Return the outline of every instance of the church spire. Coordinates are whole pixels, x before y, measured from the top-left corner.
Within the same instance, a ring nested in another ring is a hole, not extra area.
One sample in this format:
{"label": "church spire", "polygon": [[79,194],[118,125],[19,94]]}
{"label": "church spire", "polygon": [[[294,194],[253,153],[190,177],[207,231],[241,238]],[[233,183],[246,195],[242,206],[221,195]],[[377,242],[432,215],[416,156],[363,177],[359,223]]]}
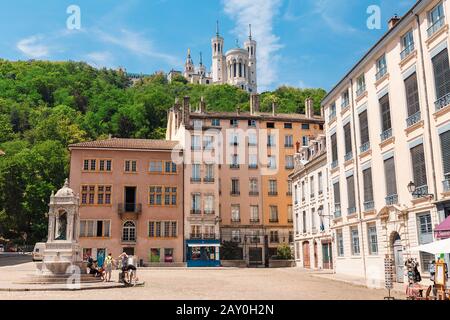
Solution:
{"label": "church spire", "polygon": [[220,34],[219,33],[219,20],[216,20],[216,35],[218,38]]}
{"label": "church spire", "polygon": [[200,66],[202,66],[203,65],[202,60],[202,52],[200,52]]}
{"label": "church spire", "polygon": [[252,33],[251,24],[249,24],[249,40],[252,40]]}

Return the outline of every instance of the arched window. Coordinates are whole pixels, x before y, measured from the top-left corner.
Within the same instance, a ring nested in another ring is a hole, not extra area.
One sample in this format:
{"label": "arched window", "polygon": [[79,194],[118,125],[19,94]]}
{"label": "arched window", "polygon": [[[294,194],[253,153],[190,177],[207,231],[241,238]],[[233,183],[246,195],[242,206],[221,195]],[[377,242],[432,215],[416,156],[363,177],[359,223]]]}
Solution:
{"label": "arched window", "polygon": [[233,77],[236,77],[236,62],[234,62],[233,65]]}
{"label": "arched window", "polygon": [[253,57],[253,47],[251,47],[251,54]]}
{"label": "arched window", "polygon": [[221,51],[221,46],[219,42],[218,47],[218,53],[222,52]]}
{"label": "arched window", "polygon": [[124,241],[132,241],[130,242],[136,241],[136,227],[135,222],[131,221],[127,221],[123,224],[122,239]]}
{"label": "arched window", "polygon": [[214,51],[217,52],[217,45],[218,44],[214,43]]}
{"label": "arched window", "polygon": [[244,64],[243,72],[244,76],[245,79],[246,77],[246,65]]}
{"label": "arched window", "polygon": [[242,64],[243,63],[239,62],[239,77],[242,77]]}

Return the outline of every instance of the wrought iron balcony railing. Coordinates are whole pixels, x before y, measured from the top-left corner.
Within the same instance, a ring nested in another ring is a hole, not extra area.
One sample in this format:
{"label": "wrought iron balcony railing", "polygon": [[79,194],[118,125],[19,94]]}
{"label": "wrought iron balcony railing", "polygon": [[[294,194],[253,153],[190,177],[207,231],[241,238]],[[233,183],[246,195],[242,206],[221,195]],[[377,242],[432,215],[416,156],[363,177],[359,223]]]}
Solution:
{"label": "wrought iron balcony railing", "polygon": [[386,205],[393,205],[398,203],[398,195],[396,194],[392,194],[394,195],[390,195],[385,198]]}
{"label": "wrought iron balcony railing", "polygon": [[140,214],[142,211],[142,204],[140,203],[124,203],[126,204],[121,203],[119,204],[118,205],[118,213],[120,214],[127,213],[131,213]]}
{"label": "wrought iron balcony railing", "polygon": [[384,67],[380,69],[376,74],[376,80],[377,80],[381,79],[385,74],[386,76],[387,71],[387,67]]}
{"label": "wrought iron balcony railing", "polygon": [[426,185],[421,185],[423,186],[416,187],[416,189],[413,194],[413,197],[416,199],[421,198],[427,195],[428,195],[428,186]]}
{"label": "wrought iron balcony railing", "polygon": [[384,131],[380,134],[380,138],[382,142],[392,137],[392,128],[390,128]]}
{"label": "wrought iron balcony railing", "polygon": [[369,150],[370,150],[370,141],[368,141],[364,143],[360,146],[360,153],[363,153]]}
{"label": "wrought iron balcony railing", "polygon": [[411,127],[413,125],[417,123],[421,120],[421,112],[419,111],[414,114],[410,116],[406,119],[407,127]]}
{"label": "wrought iron balcony railing", "polygon": [[444,192],[450,192],[450,178],[447,179],[441,182],[443,183],[443,188]]}
{"label": "wrought iron balcony railing", "polygon": [[437,111],[438,111],[450,104],[450,93],[449,93],[444,96],[438,99],[435,103],[436,112]]}
{"label": "wrought iron balcony railing", "polygon": [[373,210],[374,208],[374,201],[367,201],[365,202],[364,203],[364,210],[366,211]]}
{"label": "wrought iron balcony railing", "polygon": [[342,215],[341,211],[341,207],[340,204],[335,204],[334,217],[335,218],[340,218]]}
{"label": "wrought iron balcony railing", "polygon": [[350,151],[349,152],[345,154],[344,159],[346,161],[352,160],[353,158],[353,153],[354,152]]}
{"label": "wrought iron balcony railing", "polygon": [[366,90],[366,86],[364,85],[363,85],[359,87],[356,92],[356,96],[358,97],[362,95]]}
{"label": "wrought iron balcony railing", "polygon": [[331,162],[331,169],[333,169],[337,167],[338,165],[338,160],[335,160]]}
{"label": "wrought iron balcony railing", "polygon": [[414,43],[411,43],[406,47],[402,51],[400,55],[401,55],[401,60],[403,60],[411,54],[414,50]]}
{"label": "wrought iron balcony railing", "polygon": [[356,211],[356,207],[350,207],[348,208],[347,209],[347,214],[350,215],[354,214]]}
{"label": "wrought iron balcony railing", "polygon": [[444,23],[445,22],[444,17],[441,17],[431,25],[427,30],[428,37],[430,37],[435,33],[442,27],[443,27]]}

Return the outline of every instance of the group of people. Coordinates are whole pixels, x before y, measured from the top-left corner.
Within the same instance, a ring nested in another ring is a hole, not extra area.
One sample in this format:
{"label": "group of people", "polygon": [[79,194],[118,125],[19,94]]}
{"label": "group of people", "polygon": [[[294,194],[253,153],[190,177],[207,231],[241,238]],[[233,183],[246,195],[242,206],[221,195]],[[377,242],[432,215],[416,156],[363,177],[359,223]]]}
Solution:
{"label": "group of people", "polygon": [[96,277],[100,277],[102,281],[111,282],[111,277],[113,268],[117,268],[122,271],[119,274],[119,281],[130,286],[133,282],[137,283],[138,279],[136,275],[137,268],[136,267],[137,264],[134,257],[130,256],[124,252],[120,254],[117,261],[113,258],[111,253],[101,262],[95,260],[90,256],[87,257],[87,263],[88,273]]}

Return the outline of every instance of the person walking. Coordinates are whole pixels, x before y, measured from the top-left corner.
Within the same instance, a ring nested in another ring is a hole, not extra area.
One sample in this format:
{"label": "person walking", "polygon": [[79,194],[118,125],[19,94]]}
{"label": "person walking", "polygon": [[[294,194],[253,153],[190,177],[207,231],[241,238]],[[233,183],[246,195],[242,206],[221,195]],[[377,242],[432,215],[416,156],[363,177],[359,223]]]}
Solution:
{"label": "person walking", "polygon": [[113,267],[114,261],[110,252],[107,257],[105,259],[104,266],[106,274],[105,279],[106,282],[110,282],[111,280],[112,269]]}
{"label": "person walking", "polygon": [[128,272],[127,268],[128,262],[128,256],[125,251],[119,257],[120,262],[121,260],[121,268],[122,272],[119,275],[119,282],[122,282],[127,283],[127,278]]}

